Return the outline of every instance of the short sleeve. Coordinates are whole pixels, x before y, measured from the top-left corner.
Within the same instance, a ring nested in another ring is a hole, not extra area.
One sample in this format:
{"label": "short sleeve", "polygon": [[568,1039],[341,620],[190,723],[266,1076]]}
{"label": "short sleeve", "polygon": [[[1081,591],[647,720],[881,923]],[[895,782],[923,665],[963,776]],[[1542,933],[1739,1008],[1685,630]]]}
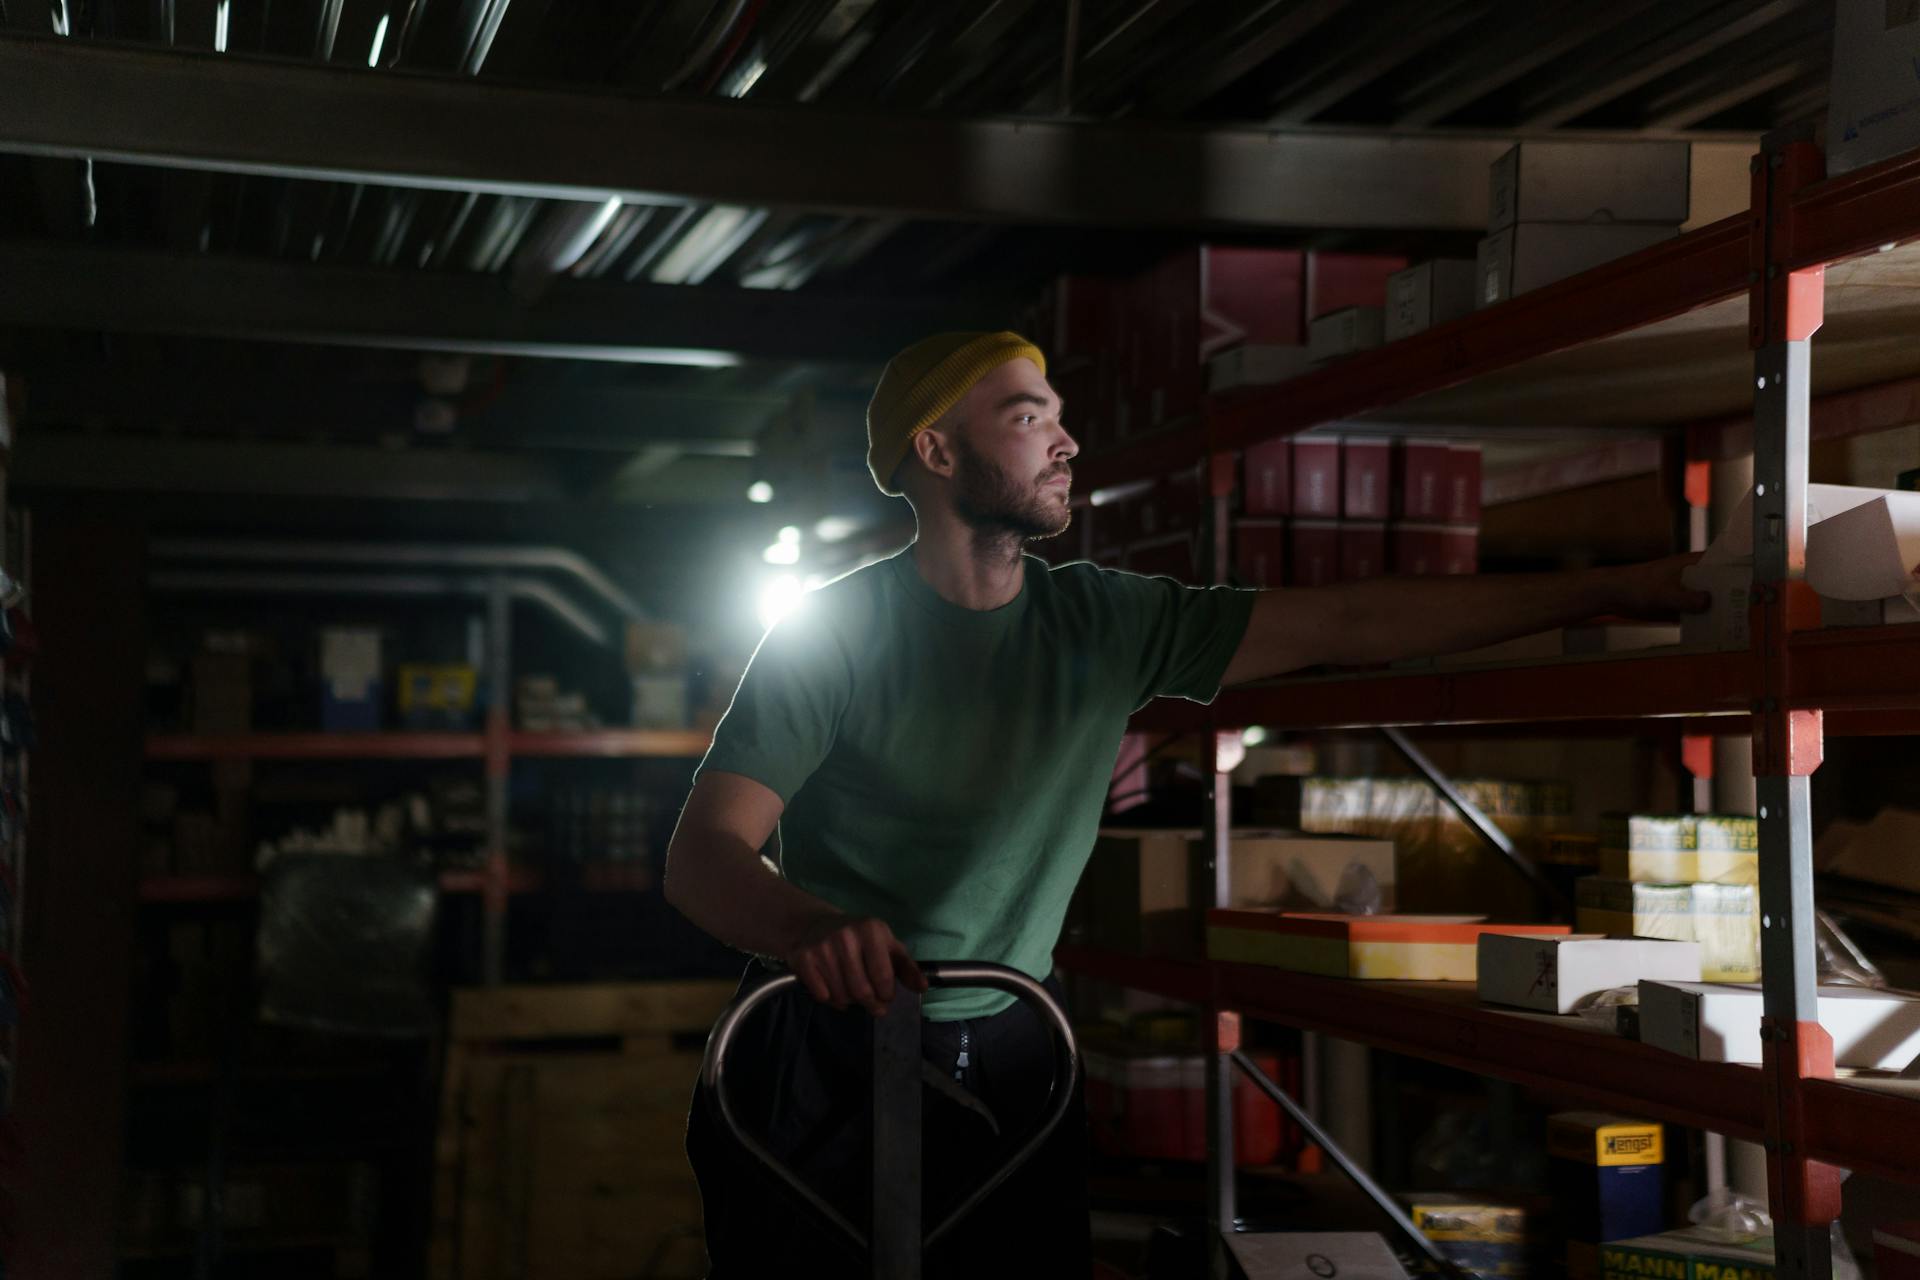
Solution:
{"label": "short sleeve", "polygon": [[824,760],[833,742],[851,691],[851,670],[844,648],[819,611],[801,608],[768,631],[752,658],[729,707],[715,731],[714,741],[695,775],[716,771],[740,774],[766,785],[786,804]]}
{"label": "short sleeve", "polygon": [[1122,633],[1129,635],[1138,674],[1136,708],[1158,697],[1178,697],[1207,705],[1218,694],[1223,678],[1247,630],[1257,591],[1226,587],[1192,587],[1167,577],[1146,577],[1116,570],[1104,570],[1102,575],[1122,614]]}

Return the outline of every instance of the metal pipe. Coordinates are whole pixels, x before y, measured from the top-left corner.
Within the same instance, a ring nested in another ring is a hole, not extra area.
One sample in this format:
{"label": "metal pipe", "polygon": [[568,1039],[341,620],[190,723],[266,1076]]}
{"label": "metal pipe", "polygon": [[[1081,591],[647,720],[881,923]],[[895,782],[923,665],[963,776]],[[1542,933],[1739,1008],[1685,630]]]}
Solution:
{"label": "metal pipe", "polygon": [[1260,1088],[1284,1110],[1304,1132],[1308,1140],[1322,1149],[1392,1222],[1409,1243],[1427,1257],[1442,1274],[1452,1280],[1469,1280],[1467,1274],[1441,1251],[1436,1243],[1422,1234],[1398,1203],[1334,1142],[1307,1111],[1265,1074],[1244,1051],[1236,1049],[1231,1054],[1232,1061]]}
{"label": "metal pipe", "polygon": [[713,24],[688,58],[661,86],[662,92],[672,92],[679,88],[711,59],[746,10],[748,0],[733,0],[731,11],[721,20]]}
{"label": "metal pipe", "polygon": [[151,555],[165,559],[225,560],[255,563],[309,562],[326,561],[334,563],[552,571],[573,577],[630,621],[646,621],[651,616],[589,559],[562,547],[440,544],[388,544],[320,541],[271,541],[213,538],[161,538],[150,544]]}
{"label": "metal pipe", "polygon": [[[250,592],[263,594],[443,596],[450,595],[487,596],[492,579],[482,576],[409,574],[334,574],[291,572],[251,572],[236,570],[158,570],[149,574],[148,583],[153,590],[176,592]],[[514,577],[506,579],[509,594],[519,600],[539,605],[591,643],[607,648],[614,643],[604,626],[551,585],[538,579]]]}

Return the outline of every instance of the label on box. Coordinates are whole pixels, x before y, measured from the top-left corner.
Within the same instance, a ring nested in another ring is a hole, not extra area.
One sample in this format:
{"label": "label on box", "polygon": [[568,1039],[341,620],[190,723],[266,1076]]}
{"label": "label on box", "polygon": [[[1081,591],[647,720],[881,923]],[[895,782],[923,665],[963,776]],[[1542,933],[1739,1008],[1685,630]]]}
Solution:
{"label": "label on box", "polygon": [[1342,495],[1340,468],[1341,462],[1339,441],[1331,436],[1293,439],[1291,464],[1293,482],[1292,515],[1333,519],[1339,515]]}
{"label": "label on box", "polygon": [[1342,496],[1341,516],[1350,520],[1385,521],[1391,513],[1391,442],[1383,438],[1346,437],[1341,440]]}
{"label": "label on box", "polygon": [[1292,440],[1280,438],[1249,446],[1243,458],[1243,508],[1247,515],[1282,516],[1290,514],[1292,509]]}

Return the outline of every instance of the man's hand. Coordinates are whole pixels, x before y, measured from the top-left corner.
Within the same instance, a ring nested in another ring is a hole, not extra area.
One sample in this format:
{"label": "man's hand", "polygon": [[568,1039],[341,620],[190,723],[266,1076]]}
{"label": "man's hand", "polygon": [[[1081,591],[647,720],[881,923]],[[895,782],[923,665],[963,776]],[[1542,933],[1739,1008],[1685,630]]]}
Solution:
{"label": "man's hand", "polygon": [[1712,602],[1709,594],[1685,586],[1681,579],[1682,572],[1700,559],[1700,553],[1687,553],[1611,570],[1616,575],[1619,593],[1618,612],[1629,617],[1669,617],[1676,613],[1696,613],[1708,609]]}
{"label": "man's hand", "polygon": [[816,1000],[844,1011],[852,1002],[862,1005],[876,1017],[885,1015],[894,998],[896,978],[924,994],[929,984],[903,943],[897,940],[887,924],[875,918],[830,913],[811,923],[782,958]]}

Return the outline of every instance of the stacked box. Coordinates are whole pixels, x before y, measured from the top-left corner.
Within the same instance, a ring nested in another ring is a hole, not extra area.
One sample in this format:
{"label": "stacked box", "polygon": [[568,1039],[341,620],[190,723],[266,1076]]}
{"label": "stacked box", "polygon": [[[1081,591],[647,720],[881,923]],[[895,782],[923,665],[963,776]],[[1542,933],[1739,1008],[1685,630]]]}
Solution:
{"label": "stacked box", "polygon": [[1718,1229],[1697,1226],[1605,1244],[1600,1249],[1600,1280],[1775,1280],[1773,1238],[1769,1236],[1739,1237]]}
{"label": "stacked box", "polygon": [[1379,576],[1387,571],[1388,549],[1387,527],[1384,523],[1341,521],[1339,533],[1340,542],[1339,579],[1346,582],[1358,581]]}
{"label": "stacked box", "polygon": [[1391,343],[1469,314],[1473,311],[1477,277],[1477,263],[1469,259],[1447,259],[1422,263],[1394,274],[1388,281],[1385,338]]}
{"label": "stacked box", "polygon": [[1270,516],[1286,516],[1292,514],[1293,481],[1292,476],[1293,440],[1278,438],[1250,446],[1245,452],[1243,466],[1243,510],[1247,515]]}
{"label": "stacked box", "polygon": [[1331,520],[1297,519],[1289,522],[1287,584],[1296,587],[1317,587],[1331,585],[1341,579],[1342,528],[1339,522]]}
{"label": "stacked box", "polygon": [[1236,578],[1240,586],[1267,588],[1279,587],[1285,584],[1286,552],[1288,535],[1287,522],[1279,519],[1244,519],[1236,520],[1234,529]]}
{"label": "stacked box", "polygon": [[1354,915],[1227,909],[1214,909],[1207,913],[1207,955],[1212,960],[1263,965],[1331,977],[1370,980],[1476,981],[1479,936],[1488,932],[1536,935],[1567,935],[1567,926],[1490,924],[1471,916],[1434,916]]}
{"label": "stacked box", "polygon": [[[1641,1040],[1646,1043],[1696,1060],[1756,1064],[1763,1062],[1763,994],[1758,984],[1718,984],[1642,980],[1639,987]],[[1837,1067],[1902,1071],[1920,1055],[1920,997],[1856,986],[1828,985],[1817,988],[1817,1019],[1832,1041],[1833,1062]]]}
{"label": "stacked box", "polygon": [[1548,1123],[1549,1189],[1553,1200],[1553,1235],[1566,1242],[1569,1280],[1596,1280],[1601,1244],[1655,1234],[1666,1225],[1663,1127],[1658,1123],[1593,1112],[1569,1112],[1551,1116]]}
{"label": "stacked box", "polygon": [[1384,313],[1390,278],[1409,264],[1404,256],[1377,255],[1336,252],[1315,252],[1308,255],[1306,262],[1305,316],[1309,322],[1348,308],[1380,308]]}
{"label": "stacked box", "polygon": [[1645,883],[1696,883],[1753,884],[1758,883],[1758,820],[1745,815],[1652,815],[1612,814],[1603,816],[1600,835],[1600,874]]}
{"label": "stacked box", "polygon": [[322,629],[320,640],[321,692],[321,728],[326,731],[373,731],[381,728],[384,694],[380,632],[366,628],[334,627]]}
{"label": "stacked box", "polygon": [[1392,477],[1392,442],[1386,438],[1346,436],[1340,439],[1342,484],[1341,517],[1351,521],[1383,522],[1392,515],[1391,491]]}
{"label": "stacked box", "polygon": [[1340,516],[1343,493],[1341,474],[1341,451],[1339,438],[1330,436],[1313,436],[1293,439],[1291,464],[1292,484],[1291,514],[1295,517],[1333,519]]}
{"label": "stacked box", "polygon": [[1309,337],[1309,358],[1316,363],[1335,360],[1383,345],[1385,341],[1385,310],[1380,306],[1348,307],[1316,319],[1311,323]]}
{"label": "stacked box", "polygon": [[1581,932],[1698,942],[1701,949],[1702,977],[1708,981],[1741,982],[1757,980],[1760,972],[1760,931],[1758,889],[1753,885],[1686,884],[1653,884],[1602,876],[1581,878],[1576,885],[1576,926]]}

